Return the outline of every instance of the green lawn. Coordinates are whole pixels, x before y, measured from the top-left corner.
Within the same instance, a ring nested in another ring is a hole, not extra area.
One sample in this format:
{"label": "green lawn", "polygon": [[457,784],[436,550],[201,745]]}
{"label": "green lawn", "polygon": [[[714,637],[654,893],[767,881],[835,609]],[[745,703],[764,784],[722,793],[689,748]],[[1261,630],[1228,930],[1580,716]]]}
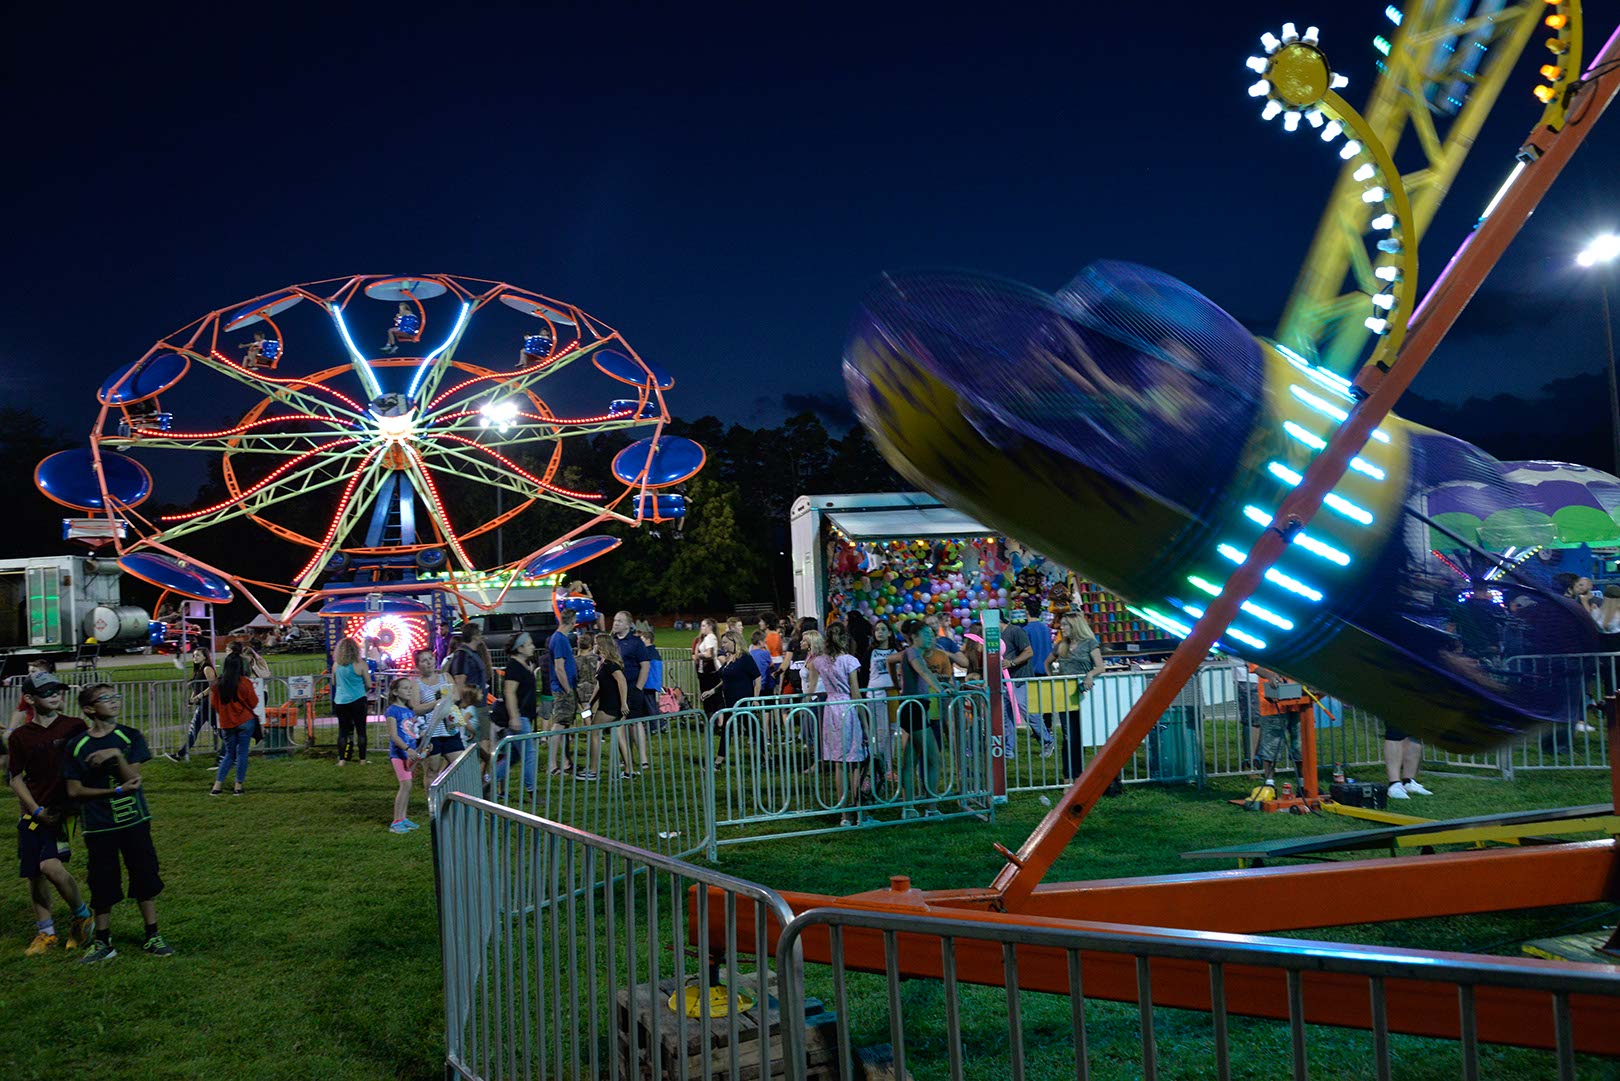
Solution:
{"label": "green lawn", "polygon": [[[339,769],[318,754],[285,761],[253,761],[246,798],[209,798],[207,769],[159,762],[146,766],[156,839],[168,887],[158,906],[164,933],[178,953],[169,960],[148,959],[132,947],[139,920],[132,903],[114,909],[114,933],[121,957],[92,971],[60,953],[34,960],[20,956],[33,928],[24,888],[13,878],[0,900],[0,1079],[26,1081],[92,1072],[137,1078],[442,1078],[442,1013],[431,856],[427,830],[400,837],[386,832],[394,779],[385,761]],[[990,844],[1018,845],[1045,809],[1035,796],[1018,796],[991,826],[962,821],[724,848],[723,870],[782,888],[841,893],[880,887],[890,872],[906,872],[923,888],[987,883],[1001,864]],[[1234,780],[1207,792],[1137,788],[1098,809],[1053,874],[1075,878],[1196,870],[1179,852],[1254,838],[1353,828],[1353,821],[1245,814],[1220,802],[1248,784]],[[1608,797],[1607,775],[1523,775],[1519,781],[1432,778],[1435,798],[1412,805],[1441,817],[1599,801]],[[1529,935],[1602,908],[1589,908],[1346,929],[1319,936],[1458,950]],[[1197,1076],[1207,1065],[1207,1019],[1167,1012],[1161,1017],[1161,1053],[1169,1076]],[[1090,1008],[1100,1076],[1132,1076],[1133,1009],[1099,1003]],[[1448,1077],[1457,1073],[1450,1051],[1419,1056],[1407,1040],[1397,1076]],[[1031,1032],[1047,1043],[1066,1039],[1066,1005],[1030,1006]],[[1240,1046],[1251,1052],[1278,1043],[1270,1074],[1286,1072],[1286,1032],[1258,1028]],[[974,990],[969,1001],[980,1009],[987,1060],[992,1062],[998,993]],[[918,984],[906,991],[907,1006],[937,1006],[937,991]],[[858,1036],[885,1038],[869,1010],[857,1015]],[[1487,1076],[1537,1076],[1512,1057]],[[1361,1066],[1341,1074],[1326,1061],[1312,1061],[1318,1076],[1363,1076]],[[412,817],[425,823],[425,805],[418,791]],[[1353,1049],[1366,1037],[1338,1037]]]}

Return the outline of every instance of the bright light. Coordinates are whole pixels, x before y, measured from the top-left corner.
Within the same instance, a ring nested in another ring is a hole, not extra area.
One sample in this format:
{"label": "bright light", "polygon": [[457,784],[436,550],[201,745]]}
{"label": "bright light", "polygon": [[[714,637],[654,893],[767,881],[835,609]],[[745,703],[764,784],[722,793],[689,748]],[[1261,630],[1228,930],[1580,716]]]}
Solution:
{"label": "bright light", "polygon": [[1369,162],[1361,165],[1353,174],[1353,179],[1359,182],[1364,182],[1371,179],[1375,174],[1376,170],[1374,165]]}
{"label": "bright light", "polygon": [[1373,219],[1370,224],[1373,229],[1384,230],[1388,230],[1393,228],[1395,224],[1395,216],[1391,213],[1385,213]]}
{"label": "bright light", "polygon": [[[1350,560],[1348,554],[1308,536],[1306,532],[1302,530],[1294,535],[1293,543],[1316,555],[1340,566],[1347,566]],[[1251,505],[1246,505],[1244,509],[1245,516],[1263,527],[1270,527],[1273,521],[1272,516],[1260,509]]]}
{"label": "bright light", "polygon": [[[1342,423],[1348,420],[1348,413],[1300,387],[1292,384],[1289,389],[1294,396],[1317,411]],[[1374,430],[1371,436],[1381,442],[1389,443],[1390,437],[1381,430]]]}
{"label": "bright light", "polygon": [[1306,119],[1312,128],[1321,128],[1324,123],[1324,118],[1321,112],[1315,108],[1306,113]]}
{"label": "bright light", "polygon": [[516,419],[520,411],[518,402],[513,398],[496,402],[492,401],[480,407],[479,412],[482,416],[481,426],[488,427],[494,425],[501,431],[506,431]]}
{"label": "bright light", "polygon": [[1402,21],[1402,12],[1395,4],[1386,5],[1385,13],[1387,18],[1394,24],[1398,26]]}
{"label": "bright light", "polygon": [[1387,479],[1384,471],[1359,457],[1354,457],[1350,464],[1353,469],[1377,480]]}
{"label": "bright light", "polygon": [[[1241,606],[1242,610],[1285,631],[1293,630],[1295,625],[1292,621],[1252,602],[1246,601]],[[1197,588],[1211,596],[1218,596],[1221,588],[1196,575],[1188,577],[1188,581]],[[1199,618],[1203,615],[1202,611],[1189,606],[1184,606],[1185,610]]]}
{"label": "bright light", "polygon": [[1392,294],[1386,293],[1375,294],[1371,299],[1371,302],[1374,306],[1386,311],[1393,309],[1396,303],[1396,299]]}
{"label": "bright light", "polygon": [[1275,476],[1292,486],[1296,486],[1303,480],[1302,475],[1279,463],[1274,462],[1268,464],[1268,470]]}
{"label": "bright light", "polygon": [[1269,120],[1273,118],[1284,110],[1282,104],[1274,100],[1269,100],[1263,110],[1261,116],[1262,120]]}
{"label": "bright light", "polygon": [[1349,81],[1345,75],[1336,73],[1330,79],[1329,89],[1334,90],[1341,89],[1347,86]]}
{"label": "bright light", "polygon": [[344,342],[354,363],[360,371],[370,397],[381,396],[381,387],[365,357],[354,343],[347,329],[341,310],[334,305],[329,305],[328,310],[334,319]]}
{"label": "bright light", "polygon": [[1228,626],[1225,635],[1251,646],[1256,649],[1262,650],[1266,648],[1266,642],[1235,627]]}
{"label": "bright light", "polygon": [[1284,43],[1290,43],[1299,37],[1295,23],[1290,22],[1283,23],[1281,38]]}
{"label": "bright light", "polygon": [[407,440],[412,436],[414,416],[414,409],[397,416],[381,416],[373,414],[379,432],[387,441],[394,442]]}
{"label": "bright light", "polygon": [[1262,79],[1248,87],[1248,92],[1251,97],[1260,97],[1265,95],[1270,91],[1271,85],[1268,80]]}
{"label": "bright light", "polygon": [[1299,112],[1291,110],[1284,114],[1283,120],[1285,132],[1293,132],[1298,129],[1301,116]]}
{"label": "bright light", "polygon": [[[1323,499],[1323,503],[1342,515],[1365,525],[1372,524],[1373,518],[1370,512],[1334,493],[1330,492]],[[1303,479],[1302,475],[1279,463],[1273,462],[1268,464],[1268,471],[1292,487],[1297,486]]]}
{"label": "bright light", "polygon": [[1399,268],[1393,265],[1378,266],[1374,271],[1374,276],[1386,282],[1395,282],[1399,276]]}
{"label": "bright light", "polygon": [[1509,189],[1516,181],[1528,163],[1520,160],[1514,167],[1509,176],[1494,195],[1481,215],[1479,220],[1483,221],[1489,217]]}
{"label": "bright light", "polygon": [[1153,609],[1143,609],[1127,606],[1128,610],[1179,638],[1184,638],[1191,634],[1192,628],[1178,621],[1165,616]]}
{"label": "bright light", "polygon": [[424,617],[398,614],[383,614],[372,616],[352,616],[345,620],[345,635],[363,642],[367,638],[376,638],[391,667],[404,667],[409,665],[416,651],[427,647],[430,642]]}
{"label": "bright light", "polygon": [[[1320,602],[1323,596],[1320,592],[1300,581],[1271,567],[1266,571],[1265,578],[1272,583],[1315,602]],[[1235,563],[1241,564],[1246,561],[1246,554],[1230,544],[1222,544],[1217,546],[1217,551],[1224,557]]]}
{"label": "bright light", "polygon": [[1399,254],[1402,249],[1400,241],[1394,238],[1386,238],[1377,242],[1376,246],[1378,250],[1387,254]]}
{"label": "bright light", "polygon": [[1362,147],[1358,141],[1352,139],[1347,142],[1340,152],[1341,159],[1348,160],[1360,153]]}
{"label": "bright light", "polygon": [[1376,334],[1381,334],[1385,333],[1388,327],[1388,320],[1378,317],[1368,317],[1364,322],[1364,326],[1370,331]]}
{"label": "bright light", "polygon": [[1263,74],[1269,66],[1269,61],[1261,57],[1249,57],[1246,61],[1246,66],[1257,73]]}
{"label": "bright light", "polygon": [[1308,26],[1301,40],[1306,44],[1315,45],[1319,43],[1319,28],[1315,26]]}
{"label": "bright light", "polygon": [[1266,32],[1262,36],[1260,40],[1268,56],[1273,53],[1280,47],[1281,43],[1279,39],[1270,32]]}
{"label": "bright light", "polygon": [[1383,55],[1388,56],[1391,49],[1391,44],[1389,40],[1381,35],[1376,35],[1372,41],[1376,49]]}
{"label": "bright light", "polygon": [[1366,510],[1336,494],[1330,492],[1323,499],[1324,504],[1345,516],[1364,525],[1370,525],[1373,520],[1372,514]]}
{"label": "bright light", "polygon": [[1283,425],[1285,431],[1298,441],[1316,450],[1320,450],[1326,448],[1326,442],[1314,434],[1292,421],[1285,421]]}
{"label": "bright light", "polygon": [[1385,189],[1379,186],[1374,186],[1363,192],[1362,197],[1364,202],[1369,203],[1380,202],[1385,198],[1386,194]]}
{"label": "bright light", "polygon": [[1330,141],[1336,138],[1343,130],[1342,125],[1336,120],[1327,123],[1321,134],[1322,141]]}
{"label": "bright light", "polygon": [[423,378],[432,367],[437,357],[458,340],[470,316],[472,306],[470,302],[464,302],[456,323],[445,342],[427,354],[412,380],[406,396],[414,399]]}
{"label": "bright light", "polygon": [[1589,246],[1577,255],[1576,260],[1581,267],[1590,267],[1600,263],[1607,263],[1620,256],[1620,235],[1612,234],[1605,234],[1594,239]]}

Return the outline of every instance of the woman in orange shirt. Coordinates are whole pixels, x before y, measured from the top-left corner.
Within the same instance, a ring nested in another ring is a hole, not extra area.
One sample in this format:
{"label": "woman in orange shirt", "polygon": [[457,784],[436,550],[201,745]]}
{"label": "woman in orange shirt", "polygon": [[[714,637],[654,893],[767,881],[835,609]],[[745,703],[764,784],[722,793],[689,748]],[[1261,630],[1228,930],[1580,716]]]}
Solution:
{"label": "woman in orange shirt", "polygon": [[222,744],[221,757],[210,796],[221,796],[223,782],[234,764],[237,773],[232,795],[242,796],[252,735],[256,721],[255,713],[259,700],[241,654],[232,652],[224,661],[221,676],[209,692],[221,732]]}

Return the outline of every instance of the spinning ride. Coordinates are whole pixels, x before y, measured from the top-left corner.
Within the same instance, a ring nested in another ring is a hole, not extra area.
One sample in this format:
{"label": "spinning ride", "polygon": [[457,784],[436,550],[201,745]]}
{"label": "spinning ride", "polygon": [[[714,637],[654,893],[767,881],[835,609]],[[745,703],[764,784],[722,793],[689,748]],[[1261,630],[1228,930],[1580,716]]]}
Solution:
{"label": "spinning ride", "polygon": [[[597,524],[666,521],[685,516],[685,497],[662,491],[685,482],[703,466],[702,447],[664,432],[673,377],[638,354],[614,329],[575,306],[510,284],[450,275],[362,275],[290,286],[209,313],[161,340],[104,381],[88,449],[55,454],[40,464],[35,480],[47,497],[87,515],[68,532],[114,546],[126,571],[183,596],[221,603],[240,591],[258,610],[284,622],[317,600],[374,593],[447,594],[463,606],[493,607],[517,577],[555,574],[615,548],[618,538],[580,536]],[[188,538],[213,526],[244,519],[302,550],[298,569],[283,582],[199,562],[184,551]],[[150,517],[137,510],[152,492],[152,478],[136,456],[216,456],[227,497],[213,504]],[[580,520],[559,538],[487,575],[468,554],[467,544],[541,503],[567,509]],[[645,435],[615,459],[612,491],[584,491],[561,482],[565,446],[600,433],[633,428]],[[540,394],[542,383],[582,364],[601,385],[602,410],[559,414]],[[181,425],[162,401],[184,401],[183,412],[229,409],[229,422],[196,430]],[[509,505],[478,517],[458,494],[494,488]],[[389,317],[385,342],[369,350],[360,345]],[[519,449],[533,451],[528,468],[511,457]]]}

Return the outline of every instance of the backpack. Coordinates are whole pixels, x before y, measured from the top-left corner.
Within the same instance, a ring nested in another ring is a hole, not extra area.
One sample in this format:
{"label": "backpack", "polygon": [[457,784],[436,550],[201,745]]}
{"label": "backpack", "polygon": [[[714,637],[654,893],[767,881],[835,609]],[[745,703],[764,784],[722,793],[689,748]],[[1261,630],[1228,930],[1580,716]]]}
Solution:
{"label": "backpack", "polygon": [[665,713],[674,713],[681,712],[685,707],[684,692],[678,687],[669,687],[662,690],[659,695],[660,712]]}

